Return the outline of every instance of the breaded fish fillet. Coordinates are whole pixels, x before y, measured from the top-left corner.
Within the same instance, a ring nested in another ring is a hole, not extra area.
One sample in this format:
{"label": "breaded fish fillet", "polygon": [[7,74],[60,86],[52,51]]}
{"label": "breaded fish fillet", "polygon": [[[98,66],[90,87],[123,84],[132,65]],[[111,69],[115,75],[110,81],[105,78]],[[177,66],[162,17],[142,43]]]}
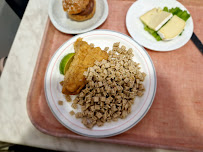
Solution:
{"label": "breaded fish fillet", "polygon": [[108,55],[106,51],[101,50],[101,48],[99,47],[91,47],[87,42],[82,40],[82,38],[78,38],[74,44],[75,54],[73,61],[72,61],[68,70],[65,74],[63,85],[62,93],[69,95],[71,95],[78,94],[83,87],[85,86],[86,82],[85,78],[83,74],[88,68],[94,66],[94,62],[97,60],[98,61],[102,61],[103,59],[107,60],[108,59]]}

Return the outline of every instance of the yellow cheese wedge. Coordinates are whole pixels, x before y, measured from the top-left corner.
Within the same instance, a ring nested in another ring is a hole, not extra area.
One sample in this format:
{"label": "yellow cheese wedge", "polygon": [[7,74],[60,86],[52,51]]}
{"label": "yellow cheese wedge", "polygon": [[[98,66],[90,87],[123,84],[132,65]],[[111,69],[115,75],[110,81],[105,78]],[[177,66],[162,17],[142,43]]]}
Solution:
{"label": "yellow cheese wedge", "polygon": [[178,17],[179,16],[174,15],[161,29],[157,32],[163,40],[170,40],[175,38],[176,37],[184,30],[185,26],[185,21]]}
{"label": "yellow cheese wedge", "polygon": [[173,16],[172,13],[167,12],[163,11],[159,8],[155,8],[151,10],[146,13],[140,17],[140,20],[150,28],[156,31],[160,29],[169,19]]}

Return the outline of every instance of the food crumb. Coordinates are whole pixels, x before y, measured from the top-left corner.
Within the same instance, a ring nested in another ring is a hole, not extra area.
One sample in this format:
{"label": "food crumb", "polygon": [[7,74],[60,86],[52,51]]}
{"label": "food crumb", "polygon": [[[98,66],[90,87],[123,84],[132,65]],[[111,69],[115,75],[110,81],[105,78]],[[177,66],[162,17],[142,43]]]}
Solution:
{"label": "food crumb", "polygon": [[64,81],[62,81],[61,80],[60,85],[63,86]]}
{"label": "food crumb", "polygon": [[77,104],[74,103],[70,106],[74,109],[77,109]]}
{"label": "food crumb", "polygon": [[69,115],[73,115],[71,116],[75,115],[75,113],[72,109],[69,113],[71,114]]}
{"label": "food crumb", "polygon": [[63,105],[63,101],[59,100],[58,103],[58,105]]}
{"label": "food crumb", "polygon": [[72,100],[70,96],[71,95],[65,95],[66,100],[67,102],[71,102]]}

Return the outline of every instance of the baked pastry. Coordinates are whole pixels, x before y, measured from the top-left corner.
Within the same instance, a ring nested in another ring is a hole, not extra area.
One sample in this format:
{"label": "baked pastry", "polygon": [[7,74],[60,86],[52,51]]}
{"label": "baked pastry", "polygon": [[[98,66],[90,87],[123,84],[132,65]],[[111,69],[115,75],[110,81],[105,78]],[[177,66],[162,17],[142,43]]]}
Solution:
{"label": "baked pastry", "polygon": [[93,17],[95,13],[96,7],[96,1],[94,0],[63,0],[62,3],[64,11],[67,12],[68,16],[73,20],[80,21],[84,21],[89,19]]}

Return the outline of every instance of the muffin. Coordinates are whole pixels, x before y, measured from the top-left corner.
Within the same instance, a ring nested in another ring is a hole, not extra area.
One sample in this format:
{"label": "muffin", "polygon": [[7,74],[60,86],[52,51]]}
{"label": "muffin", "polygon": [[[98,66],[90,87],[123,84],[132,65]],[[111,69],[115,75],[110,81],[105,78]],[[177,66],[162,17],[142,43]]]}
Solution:
{"label": "muffin", "polygon": [[95,13],[96,7],[96,1],[94,0],[63,0],[62,3],[64,11],[67,12],[68,16],[73,20],[78,21],[84,21],[89,19],[93,17]]}

